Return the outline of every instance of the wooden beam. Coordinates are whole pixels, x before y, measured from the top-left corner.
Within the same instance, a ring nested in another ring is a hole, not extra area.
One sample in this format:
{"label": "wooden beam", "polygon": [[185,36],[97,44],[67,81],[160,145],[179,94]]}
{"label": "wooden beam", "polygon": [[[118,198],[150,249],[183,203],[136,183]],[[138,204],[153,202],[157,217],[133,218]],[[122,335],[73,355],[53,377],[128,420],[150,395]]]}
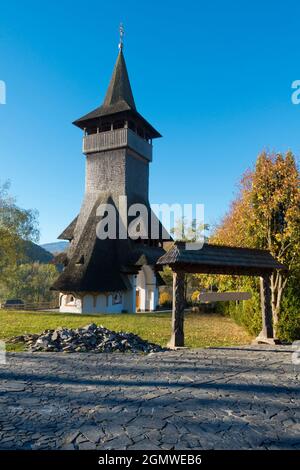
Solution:
{"label": "wooden beam", "polygon": [[177,347],[184,347],[184,314],[185,302],[184,289],[185,273],[182,271],[173,272],[173,296],[172,319],[172,332],[170,341],[167,346],[173,349]]}
{"label": "wooden beam", "polygon": [[242,301],[251,299],[253,293],[249,292],[202,292],[204,293],[200,293],[198,297],[198,301],[203,302],[218,302],[223,301],[221,302],[228,301]]}
{"label": "wooden beam", "polygon": [[178,270],[183,271],[187,273],[210,274],[226,275],[247,276],[256,276],[260,277],[272,273],[272,269],[268,269],[264,268],[259,269],[255,267],[247,266],[242,267],[236,266],[224,266],[220,264],[214,266],[194,263],[196,264],[190,263],[190,264],[178,262],[176,263],[168,263],[169,266],[173,271]]}

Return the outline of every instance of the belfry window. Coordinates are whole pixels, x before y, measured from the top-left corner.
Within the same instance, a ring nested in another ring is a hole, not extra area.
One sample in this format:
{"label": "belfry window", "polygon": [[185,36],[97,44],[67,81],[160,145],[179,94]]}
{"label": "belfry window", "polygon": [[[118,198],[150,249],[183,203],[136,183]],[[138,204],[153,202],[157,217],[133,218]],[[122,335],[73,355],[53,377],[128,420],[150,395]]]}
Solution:
{"label": "belfry window", "polygon": [[96,127],[92,127],[92,128],[87,129],[87,135],[91,135],[97,133],[97,129]]}
{"label": "belfry window", "polygon": [[123,120],[117,120],[119,121],[115,121],[113,124],[113,128],[116,129],[124,128],[125,126],[125,121]]}
{"label": "belfry window", "polygon": [[111,130],[111,123],[107,122],[103,123],[102,123],[99,128],[100,132],[106,132]]}

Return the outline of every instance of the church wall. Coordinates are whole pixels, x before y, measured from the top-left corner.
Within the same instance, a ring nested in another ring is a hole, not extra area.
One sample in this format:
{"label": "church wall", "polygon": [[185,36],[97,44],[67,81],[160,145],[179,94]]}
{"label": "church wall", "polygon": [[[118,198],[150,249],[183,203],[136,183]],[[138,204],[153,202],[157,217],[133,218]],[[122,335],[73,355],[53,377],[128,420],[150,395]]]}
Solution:
{"label": "church wall", "polygon": [[125,149],[116,149],[109,151],[104,151],[87,155],[86,160],[86,193],[91,192],[118,192],[121,194],[125,194],[125,169],[126,161],[125,157],[126,151]]}
{"label": "church wall", "polygon": [[139,307],[141,311],[151,311],[155,310],[158,303],[158,289],[156,285],[154,272],[151,266],[143,266],[137,276],[133,275],[127,276],[133,288],[119,294],[121,294],[120,302],[116,303],[113,299],[115,293],[94,295],[90,294],[83,295],[81,299],[75,297],[74,302],[68,302],[69,298],[69,295],[61,294],[60,299],[60,312],[65,313],[99,314],[110,313],[120,313],[124,311],[131,313],[136,311],[136,289],[139,289],[140,307]]}
{"label": "church wall", "polygon": [[95,308],[94,307],[94,299],[92,295],[85,295],[82,300],[82,313],[94,313]]}
{"label": "church wall", "polygon": [[[112,295],[98,294],[100,295],[95,296],[88,294],[83,297],[82,308],[82,313],[87,314],[91,313],[91,314],[114,313],[120,313],[123,309],[123,301],[120,303],[114,304],[112,299]],[[122,298],[123,300],[123,295]]]}
{"label": "church wall", "polygon": [[158,306],[159,302],[159,291],[158,287],[155,287],[154,292],[154,310],[156,310]]}
{"label": "church wall", "polygon": [[115,313],[120,313],[126,308],[124,301],[127,295],[132,296],[132,291],[128,291],[128,293],[122,293],[122,302],[114,304],[112,294],[107,295],[105,294],[100,294],[96,295],[88,294],[84,295],[81,299],[75,297],[75,301],[71,303],[67,303],[69,295],[61,294],[60,299],[60,313],[96,314]]}
{"label": "church wall", "polygon": [[80,299],[75,299],[75,301],[70,303],[68,300],[69,295],[61,294],[60,295],[60,312],[63,313],[81,313],[82,308],[81,307],[81,303]]}
{"label": "church wall", "polygon": [[124,298],[123,302],[124,308],[128,313],[132,313],[136,311],[136,275],[129,275],[128,278],[132,287],[132,289],[127,291],[123,293],[123,298]]}
{"label": "church wall", "polygon": [[105,192],[118,193],[122,195],[127,194],[127,196],[134,195],[139,195],[148,202],[149,178],[149,163],[140,157],[132,154],[132,152],[125,149],[115,149],[113,150],[90,154],[86,156],[86,193]]}
{"label": "church wall", "polygon": [[138,195],[147,202],[148,200],[148,192],[149,170],[149,164],[140,158],[134,156],[128,151],[126,158],[126,176],[125,180],[126,188],[126,193],[128,196],[133,195]]}
{"label": "church wall", "polygon": [[60,307],[60,312],[63,313],[82,313],[81,310],[81,308],[78,308],[74,306],[68,306],[64,305]]}
{"label": "church wall", "polygon": [[96,299],[96,309],[95,307],[96,312],[105,312],[106,310],[106,296],[104,295],[98,295]]}

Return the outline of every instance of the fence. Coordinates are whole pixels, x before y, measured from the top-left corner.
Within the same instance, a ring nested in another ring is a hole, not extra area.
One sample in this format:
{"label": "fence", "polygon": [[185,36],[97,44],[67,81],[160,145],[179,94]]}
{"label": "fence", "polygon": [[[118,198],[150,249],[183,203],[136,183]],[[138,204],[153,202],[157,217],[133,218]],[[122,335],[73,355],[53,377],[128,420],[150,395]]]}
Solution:
{"label": "fence", "polygon": [[36,302],[20,304],[20,303],[15,304],[11,304],[5,305],[5,303],[0,304],[0,309],[11,310],[32,311],[38,311],[47,310],[58,309],[59,307],[58,302],[56,301],[52,301],[48,302]]}

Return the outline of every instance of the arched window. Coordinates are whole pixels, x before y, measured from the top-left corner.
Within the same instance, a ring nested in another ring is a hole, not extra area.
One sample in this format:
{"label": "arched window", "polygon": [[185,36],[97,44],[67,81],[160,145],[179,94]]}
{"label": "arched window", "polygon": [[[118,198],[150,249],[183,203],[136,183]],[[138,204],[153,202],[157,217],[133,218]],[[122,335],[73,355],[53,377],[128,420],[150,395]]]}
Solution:
{"label": "arched window", "polygon": [[75,305],[75,300],[76,300],[74,296],[71,294],[70,294],[66,296],[66,303],[64,304],[69,305],[73,305],[71,306]]}

